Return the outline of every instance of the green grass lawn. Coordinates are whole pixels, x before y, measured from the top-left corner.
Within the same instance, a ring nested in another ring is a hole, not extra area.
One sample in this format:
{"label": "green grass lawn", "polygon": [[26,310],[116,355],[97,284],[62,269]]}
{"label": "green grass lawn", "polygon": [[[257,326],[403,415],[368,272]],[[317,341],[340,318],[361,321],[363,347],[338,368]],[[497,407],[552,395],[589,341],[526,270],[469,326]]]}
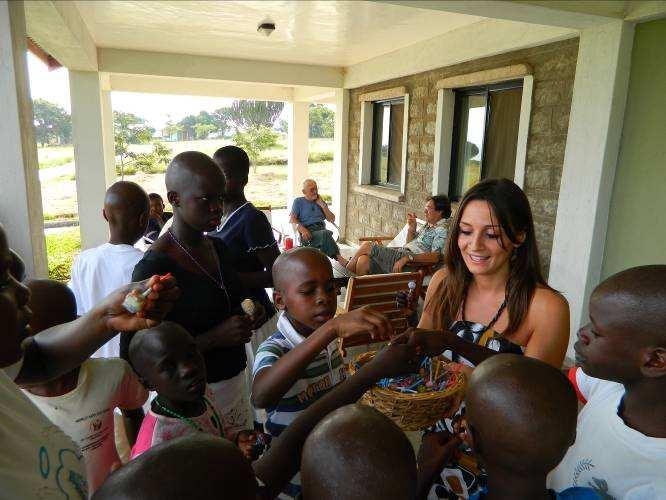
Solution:
{"label": "green grass lawn", "polygon": [[40,169],[64,165],[73,162],[74,158],[73,147],[71,144],[66,146],[58,146],[38,147],[38,160]]}
{"label": "green grass lawn", "polygon": [[46,234],[45,238],[46,242],[49,274],[49,278],[64,282],[68,282],[70,278],[71,269],[74,259],[81,250],[81,245],[80,232],[78,227],[72,228],[65,228],[57,232]]}
{"label": "green grass lawn", "polygon": [[[38,150],[41,172],[43,210],[46,219],[51,220],[70,218],[77,212],[75,183],[72,146],[42,148]],[[257,203],[276,207],[285,205],[287,188],[287,171],[286,160],[287,156],[286,137],[282,136],[278,147],[265,151],[262,156],[265,162],[273,161],[271,165],[260,162],[255,171],[251,170],[247,193],[249,199]],[[308,175],[318,180],[322,194],[329,194],[332,184],[332,161],[333,139],[310,139],[309,144],[311,160]],[[210,140],[165,142],[174,155],[187,150],[198,150],[211,155],[220,147],[232,142],[228,139]],[[131,175],[125,175],[125,179],[139,183],[148,192],[157,192],[166,198],[164,183],[164,173],[149,174],[138,172]],[[130,149],[135,152],[149,152],[153,145],[146,145],[132,145]],[[61,164],[55,171],[46,166],[53,167],[70,158],[68,164]]]}

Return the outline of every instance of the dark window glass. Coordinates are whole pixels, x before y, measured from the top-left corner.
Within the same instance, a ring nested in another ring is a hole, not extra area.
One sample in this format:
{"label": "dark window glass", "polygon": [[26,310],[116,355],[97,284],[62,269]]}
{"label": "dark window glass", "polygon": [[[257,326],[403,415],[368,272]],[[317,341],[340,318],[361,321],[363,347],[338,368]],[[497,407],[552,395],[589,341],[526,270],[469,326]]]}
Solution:
{"label": "dark window glass", "polygon": [[483,178],[498,177],[514,178],[517,140],[522,94],[522,81],[457,91],[455,104],[452,161],[449,196],[453,200],[459,200],[466,190]]}
{"label": "dark window glass", "polygon": [[390,187],[399,187],[401,178],[404,113],[404,99],[376,102],[373,107],[373,136],[371,178],[372,184],[384,185]]}

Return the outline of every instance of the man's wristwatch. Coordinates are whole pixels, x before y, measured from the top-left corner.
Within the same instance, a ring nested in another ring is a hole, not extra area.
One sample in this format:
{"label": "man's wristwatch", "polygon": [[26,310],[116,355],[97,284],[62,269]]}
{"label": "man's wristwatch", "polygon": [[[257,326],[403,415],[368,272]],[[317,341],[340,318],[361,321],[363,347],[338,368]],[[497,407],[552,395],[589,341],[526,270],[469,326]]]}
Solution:
{"label": "man's wristwatch", "polygon": [[414,256],[411,254],[409,254],[407,255],[409,262],[413,262],[414,260]]}

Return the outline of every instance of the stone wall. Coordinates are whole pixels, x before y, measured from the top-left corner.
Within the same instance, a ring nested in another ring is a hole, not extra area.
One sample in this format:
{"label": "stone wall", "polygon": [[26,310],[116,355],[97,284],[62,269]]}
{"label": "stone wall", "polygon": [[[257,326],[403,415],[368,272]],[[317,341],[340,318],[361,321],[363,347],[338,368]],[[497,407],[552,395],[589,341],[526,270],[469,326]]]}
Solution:
{"label": "stone wall", "polygon": [[[436,82],[442,78],[521,63],[528,63],[533,69],[534,85],[526,164],[525,191],[531,203],[544,270],[548,272],[563,163],[578,48],[578,38],[468,62],[351,90],[350,95],[348,171],[348,197],[345,239],[355,244],[360,236],[394,235],[404,226],[407,210],[421,215],[426,198],[431,195],[432,185],[437,97]],[[407,162],[407,185],[404,202],[398,203],[355,192],[354,188],[358,183],[361,106],[359,94],[405,85],[410,97],[410,114]]]}

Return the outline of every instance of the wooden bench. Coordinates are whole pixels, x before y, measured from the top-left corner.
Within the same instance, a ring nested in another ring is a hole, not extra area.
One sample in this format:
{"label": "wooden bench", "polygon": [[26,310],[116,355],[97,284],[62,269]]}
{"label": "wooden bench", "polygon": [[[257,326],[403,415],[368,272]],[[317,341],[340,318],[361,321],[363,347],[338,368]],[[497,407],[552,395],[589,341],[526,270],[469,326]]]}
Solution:
{"label": "wooden bench", "polygon": [[[420,295],[423,275],[419,272],[405,272],[388,274],[359,276],[349,278],[343,311],[348,312],[361,307],[366,307],[382,313],[387,317],[393,326],[394,334],[400,334],[408,328],[408,317],[413,311],[398,307],[396,300],[397,293],[401,291],[409,292],[409,282],[414,282],[415,287],[413,292],[416,298]],[[369,344],[373,342],[369,334],[347,339],[342,339],[339,346],[344,353],[344,348]]]}

